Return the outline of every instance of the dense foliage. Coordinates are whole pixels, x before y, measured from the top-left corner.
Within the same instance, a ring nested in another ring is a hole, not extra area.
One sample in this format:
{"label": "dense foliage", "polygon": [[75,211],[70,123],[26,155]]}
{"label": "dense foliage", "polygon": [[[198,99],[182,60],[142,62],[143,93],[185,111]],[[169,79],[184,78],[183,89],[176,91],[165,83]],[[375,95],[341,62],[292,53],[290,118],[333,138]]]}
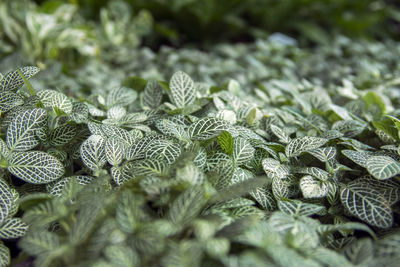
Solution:
{"label": "dense foliage", "polygon": [[[72,1],[68,4],[58,1],[7,1],[0,2],[0,203],[0,266],[22,263],[38,266],[361,266],[397,266],[399,261],[400,133],[400,44],[392,40],[354,40],[343,35],[327,34],[322,41],[314,39],[324,27],[330,27],[334,32],[361,33],[371,37],[395,11],[388,12],[389,1],[358,1],[352,4],[341,1],[283,1],[274,10],[290,13],[302,8],[304,3],[310,4],[310,15],[299,12],[296,21],[303,21],[303,26],[283,25],[288,32],[302,30],[298,40],[282,34],[259,34],[270,22],[239,21],[249,15],[256,20],[273,11],[259,7],[271,1],[254,1],[257,5],[242,5],[240,1],[207,1],[214,13],[224,7],[225,15],[218,17],[194,1],[172,1],[171,6],[162,1]],[[254,42],[245,44],[219,43],[204,51],[186,47],[175,48],[160,46],[164,37],[170,42],[195,41],[194,32],[205,42],[216,41],[217,37],[202,31],[215,24],[229,30],[219,37],[225,40],[237,38],[251,24]],[[357,6],[362,2],[377,12],[345,30],[333,18],[347,8],[349,12],[365,12]],[[299,45],[304,38],[320,44],[310,47]],[[189,25],[188,17],[210,14]],[[143,42],[158,46],[157,51],[141,46]],[[174,19],[159,17],[158,13],[173,14]],[[286,17],[281,15],[272,21],[278,23]],[[324,7],[337,6],[336,12]]]}

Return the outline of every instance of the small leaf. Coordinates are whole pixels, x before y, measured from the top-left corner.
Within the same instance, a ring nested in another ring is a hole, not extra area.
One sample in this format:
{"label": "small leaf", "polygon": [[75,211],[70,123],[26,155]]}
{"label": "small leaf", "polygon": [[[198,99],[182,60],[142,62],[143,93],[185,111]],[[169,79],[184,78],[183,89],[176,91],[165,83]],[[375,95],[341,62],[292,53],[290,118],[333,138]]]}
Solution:
{"label": "small leaf", "polygon": [[184,125],[176,123],[170,120],[164,119],[161,120],[156,122],[156,126],[157,128],[162,134],[173,137],[179,140],[186,142],[188,142],[190,138],[186,130]]}
{"label": "small leaf", "polygon": [[305,199],[306,198],[320,198],[325,197],[328,193],[328,185],[321,182],[322,181],[315,180],[312,176],[308,175],[303,177],[300,180],[300,188]]}
{"label": "small leaf", "polygon": [[104,250],[104,252],[105,256],[110,263],[114,266],[122,267],[139,266],[140,259],[136,252],[132,249],[129,247],[121,245],[108,245]]}
{"label": "small leaf", "polygon": [[110,139],[109,137],[105,143],[105,155],[107,160],[111,165],[116,166],[118,165],[122,162],[125,149],[125,145],[120,141],[116,138],[111,137]]}
{"label": "small leaf", "polygon": [[171,164],[180,156],[181,152],[181,148],[179,144],[171,140],[165,139],[155,139],[150,143],[148,148],[146,151],[146,158],[150,158],[161,159],[165,160],[167,163]]}
{"label": "small leaf", "polygon": [[234,141],[231,134],[229,132],[225,131],[223,131],[218,137],[218,142],[221,147],[228,155],[232,155],[234,148]]}
{"label": "small leaf", "polygon": [[61,146],[66,144],[69,142],[76,136],[77,132],[76,126],[72,124],[66,124],[56,128],[49,134],[48,139],[49,144],[53,146]]}
{"label": "small leaf", "polygon": [[286,144],[290,142],[291,138],[279,127],[271,123],[270,128],[273,134],[277,137],[278,137],[280,142]]}
{"label": "small leaf", "polygon": [[324,145],[328,140],[324,138],[314,137],[310,136],[306,136],[304,137],[296,138],[289,142],[290,143],[286,146],[285,153],[287,157],[292,157],[299,156],[301,153],[315,149],[316,149]]}
{"label": "small leaf", "polygon": [[279,200],[278,202],[278,206],[280,210],[286,213],[293,215],[312,216],[310,215],[318,214],[324,211],[325,211],[325,207],[320,205],[305,203],[299,200]]}
{"label": "small leaf", "polygon": [[281,179],[285,178],[289,175],[290,171],[288,166],[280,163],[279,161],[272,158],[267,158],[262,160],[262,165],[265,172],[270,178],[277,178]]}
{"label": "small leaf", "polygon": [[379,192],[371,188],[367,188],[360,186],[356,184],[351,184],[341,189],[341,202],[345,207],[351,214],[368,223],[373,226],[381,228],[388,228],[392,226],[393,220],[392,211],[389,204],[387,200],[382,197]]}
{"label": "small leaf", "polygon": [[185,73],[181,71],[177,71],[170,79],[169,86],[171,90],[172,100],[173,104],[179,108],[183,108],[190,105],[194,103],[195,99],[195,89],[193,80]]}
{"label": "small leaf", "polygon": [[124,106],[126,106],[132,103],[136,100],[137,96],[137,92],[130,88],[124,87],[118,87],[113,89],[109,92],[107,96],[106,103],[107,108],[111,108],[115,105]]}
{"label": "small leaf", "polygon": [[41,184],[48,183],[57,179],[61,177],[64,173],[64,168],[62,164],[54,157],[44,152],[38,151],[31,151],[29,152],[16,152],[12,154],[8,165],[8,169],[12,174],[21,179],[27,182],[35,184]]}
{"label": "small leaf", "polygon": [[46,252],[50,253],[52,251],[56,249],[60,246],[60,241],[58,236],[56,233],[50,232],[43,230],[36,231],[32,231],[27,235],[19,242],[19,246],[28,254],[33,256],[37,256]]}
{"label": "small leaf", "polygon": [[366,168],[367,164],[367,160],[373,155],[373,152],[365,151],[344,150],[343,150],[341,152],[348,158],[350,159],[357,164],[365,168]]}
{"label": "small leaf", "polygon": [[24,103],[23,98],[18,94],[11,91],[0,91],[0,112],[4,113],[17,106],[25,104]]}
{"label": "small leaf", "polygon": [[323,162],[327,162],[335,158],[337,151],[335,147],[322,147],[324,148],[319,148],[312,150],[308,151],[308,153],[309,153],[318,159]]}
{"label": "small leaf", "polygon": [[9,249],[1,242],[0,245],[0,267],[5,267],[10,266],[10,263],[11,257]]}
{"label": "small leaf", "polygon": [[6,219],[9,215],[12,209],[12,206],[14,202],[14,198],[11,189],[5,181],[1,178],[0,179],[0,223],[6,220]]}
{"label": "small leaf", "polygon": [[160,106],[163,94],[162,88],[159,85],[156,81],[152,80],[148,81],[146,86],[142,95],[142,106],[147,107],[152,109],[156,109]]}
{"label": "small leaf", "polygon": [[369,158],[368,159],[366,163],[366,167],[369,173],[375,177],[377,179],[382,180],[390,178],[396,175],[400,174],[400,163],[390,157],[386,156],[373,156]]}

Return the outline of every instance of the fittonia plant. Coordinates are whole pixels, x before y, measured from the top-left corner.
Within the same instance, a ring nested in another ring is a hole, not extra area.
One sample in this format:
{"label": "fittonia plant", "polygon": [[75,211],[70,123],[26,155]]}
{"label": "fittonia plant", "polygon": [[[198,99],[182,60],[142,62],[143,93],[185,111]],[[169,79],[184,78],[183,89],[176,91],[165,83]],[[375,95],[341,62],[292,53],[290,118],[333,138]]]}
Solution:
{"label": "fittonia plant", "polygon": [[[202,266],[221,265],[328,266],[378,265],[396,263],[399,234],[396,230],[399,189],[400,158],[398,150],[400,122],[395,115],[386,117],[384,95],[370,92],[359,98],[339,103],[328,93],[321,94],[319,87],[289,88],[291,84],[275,83],[274,90],[281,90],[281,105],[260,105],[243,100],[240,84],[233,80],[226,86],[211,87],[193,81],[191,77],[182,71],[177,72],[166,82],[150,80],[134,89],[127,87],[108,88],[101,92],[79,100],[55,90],[34,90],[28,81],[39,69],[27,66],[2,76],[0,105],[2,114],[1,164],[2,168],[0,238],[16,238],[24,235],[29,225],[29,230],[19,243],[24,255],[34,256],[36,266]],[[2,244],[1,264],[7,266],[9,259],[8,249]],[[23,215],[23,219],[13,218],[15,214]],[[24,82],[29,90],[20,89]],[[18,213],[18,202],[23,210]]]}

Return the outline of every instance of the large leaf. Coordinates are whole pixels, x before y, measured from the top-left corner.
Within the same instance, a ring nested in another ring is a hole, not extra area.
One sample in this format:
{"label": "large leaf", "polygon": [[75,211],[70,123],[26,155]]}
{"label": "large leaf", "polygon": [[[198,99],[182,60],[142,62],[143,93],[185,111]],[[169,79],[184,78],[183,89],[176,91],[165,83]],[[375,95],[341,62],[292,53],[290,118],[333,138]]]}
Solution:
{"label": "large leaf", "polygon": [[314,137],[310,136],[306,136],[304,137],[296,138],[289,142],[290,143],[286,146],[285,153],[287,157],[294,157],[299,155],[304,152],[319,148],[320,147],[324,145],[328,140],[324,138]]}
{"label": "large leaf", "polygon": [[392,158],[387,156],[373,156],[369,158],[368,159],[366,163],[366,167],[369,173],[379,180],[382,180],[390,178],[396,175],[400,174],[400,163]]}
{"label": "large leaf", "polygon": [[4,221],[0,226],[0,238],[5,239],[13,239],[18,238],[24,236],[29,226],[25,223],[19,218],[9,218]]}
{"label": "large leaf", "polygon": [[[3,78],[0,83],[0,91],[17,91],[24,83],[23,79],[22,78],[19,74],[17,70],[16,70],[6,74]],[[26,66],[28,67],[23,67],[18,69],[24,76],[27,79],[29,79],[39,72],[41,70],[37,67],[33,66]]]}
{"label": "large leaf", "polygon": [[106,162],[105,147],[105,142],[104,138],[99,135],[91,135],[88,139],[83,142],[80,148],[80,154],[83,162],[90,170],[95,171],[101,169]]}
{"label": "large leaf", "polygon": [[215,118],[210,117],[207,117],[200,119],[191,125],[188,129],[189,135],[191,139],[196,140],[207,140],[217,136],[223,131],[230,131],[232,126],[227,122],[223,120]]}
{"label": "large leaf", "polygon": [[28,254],[33,256],[37,256],[43,253],[50,252],[56,249],[60,246],[60,241],[59,237],[56,233],[50,232],[43,230],[31,231],[28,235],[27,235],[19,242],[19,246]]}
{"label": "large leaf", "polygon": [[7,130],[6,141],[7,145],[11,150],[16,151],[26,151],[31,149],[39,144],[39,141],[36,136],[36,131],[41,127],[45,126],[47,119],[47,112],[43,109],[36,108],[34,109],[27,110],[17,115],[12,121],[9,126]]}
{"label": "large leaf", "polygon": [[57,179],[61,177],[64,173],[64,168],[62,164],[54,157],[44,152],[38,151],[31,151],[29,152],[16,152],[12,154],[8,165],[8,169],[12,174],[21,179],[27,182],[35,184],[43,184],[48,183]]}
{"label": "large leaf", "polygon": [[351,214],[368,223],[373,226],[383,228],[387,228],[391,226],[393,222],[392,210],[391,210],[389,202],[375,190],[371,188],[367,188],[356,184],[350,184],[341,189],[341,202]]}
{"label": "large leaf", "polygon": [[169,86],[171,90],[172,102],[179,108],[183,108],[189,105],[194,103],[195,99],[195,94],[196,92],[193,80],[185,73],[181,71],[177,71],[170,79]]}
{"label": "large leaf", "polygon": [[46,107],[60,110],[67,114],[71,114],[73,107],[72,101],[64,94],[53,90],[42,90],[37,93],[37,95],[40,99],[41,103]]}

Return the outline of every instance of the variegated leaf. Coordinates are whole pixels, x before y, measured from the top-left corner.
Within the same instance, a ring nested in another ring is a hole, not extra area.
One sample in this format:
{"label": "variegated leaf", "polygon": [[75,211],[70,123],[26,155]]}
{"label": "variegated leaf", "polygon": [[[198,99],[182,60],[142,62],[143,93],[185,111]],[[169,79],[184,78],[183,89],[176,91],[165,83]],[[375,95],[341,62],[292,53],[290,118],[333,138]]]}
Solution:
{"label": "variegated leaf", "polygon": [[187,142],[190,140],[189,136],[186,130],[185,131],[185,126],[181,124],[178,124],[170,120],[166,119],[162,119],[162,120],[156,122],[156,126],[161,133],[178,139],[182,141]]}
{"label": "variegated leaf", "polygon": [[286,213],[293,215],[300,216],[298,215],[306,216],[310,216],[316,214],[320,214],[320,213],[325,211],[325,207],[320,205],[305,203],[299,200],[279,200],[278,202],[278,206],[280,210]]}
{"label": "variegated leaf", "polygon": [[318,148],[307,152],[309,153],[318,159],[323,162],[327,162],[335,158],[337,151],[335,147],[321,147],[323,148]]}
{"label": "variegated leaf", "polygon": [[320,147],[324,145],[328,140],[324,138],[314,137],[310,136],[306,136],[304,137],[296,138],[289,142],[290,143],[286,146],[285,153],[287,157],[292,157],[299,156],[301,153],[309,151]]}
{"label": "variegated leaf", "polygon": [[0,266],[2,267],[6,267],[10,265],[10,263],[11,257],[9,249],[1,242],[0,245]]}
{"label": "variegated leaf", "polygon": [[204,118],[200,119],[194,123],[188,128],[188,132],[191,139],[196,140],[207,140],[217,136],[223,131],[228,131],[230,132],[232,126],[230,124],[223,120],[215,118],[209,117]]}
{"label": "variegated leaf", "polygon": [[45,126],[47,119],[47,112],[43,109],[36,108],[34,109],[27,110],[17,115],[12,121],[9,126],[7,130],[6,143],[10,150],[17,151],[26,151],[38,145],[39,141],[36,136],[35,131],[39,128]]}
{"label": "variegated leaf", "polygon": [[290,172],[290,170],[288,166],[280,163],[279,161],[272,158],[267,158],[262,160],[262,165],[265,172],[270,178],[277,178],[282,179],[288,176]]}
{"label": "variegated leaf", "polygon": [[[24,82],[17,70],[10,72],[6,74],[0,82],[0,91],[16,91],[21,87],[23,86]],[[24,76],[27,79],[29,79],[39,72],[41,70],[37,67],[33,66],[26,66],[28,67],[23,67],[18,69]]]}
{"label": "variegated leaf", "polygon": [[341,201],[344,206],[351,214],[368,223],[373,226],[381,228],[389,228],[393,223],[393,217],[389,202],[375,190],[371,188],[366,188],[362,186],[355,184],[350,184],[341,189]]}
{"label": "variegated leaf", "polygon": [[0,226],[0,238],[5,239],[13,239],[18,238],[24,236],[29,226],[25,223],[19,218],[7,218]]}
{"label": "variegated leaf", "polygon": [[0,179],[0,223],[6,220],[6,219],[9,215],[11,212],[14,201],[13,193],[12,193],[11,189],[7,183],[1,178]]}
{"label": "variegated leaf", "polygon": [[53,90],[42,90],[37,93],[37,95],[40,99],[41,103],[47,108],[55,108],[60,110],[69,115],[72,111],[73,107],[72,101],[64,94]]}
{"label": "variegated leaf", "polygon": [[106,140],[105,145],[105,155],[107,160],[111,165],[116,166],[120,164],[122,162],[125,151],[125,149],[126,145],[117,138],[115,137],[111,137]]}
{"label": "variegated leaf", "polygon": [[396,175],[400,174],[400,162],[399,162],[388,156],[373,156],[369,158],[368,159],[366,163],[366,167],[369,173],[377,179],[382,180],[390,178]]}
{"label": "variegated leaf", "polygon": [[328,193],[328,185],[322,182],[315,179],[312,176],[308,175],[303,177],[302,177],[300,181],[300,188],[305,199],[306,198],[320,198],[325,197]]}
{"label": "variegated leaf", "polygon": [[172,76],[169,85],[171,92],[172,99],[170,100],[179,108],[183,108],[190,105],[194,103],[195,97],[196,92],[193,80],[185,73],[181,71],[178,71]]}
{"label": "variegated leaf", "polygon": [[124,87],[118,87],[113,89],[108,93],[105,104],[109,109],[115,105],[124,106],[126,106],[132,103],[136,100],[137,96],[137,92],[130,88]]}
{"label": "variegated leaf", "polygon": [[83,142],[80,148],[80,153],[82,160],[86,167],[93,171],[97,171],[97,170],[101,169],[106,162],[105,147],[105,139],[102,137],[98,135],[93,135]]}
{"label": "variegated leaf", "polygon": [[234,160],[236,164],[240,165],[247,162],[251,160],[254,156],[255,149],[253,147],[250,143],[250,142],[243,138],[238,137],[234,139],[233,153],[232,154]]}
{"label": "variegated leaf", "polygon": [[53,146],[61,146],[66,144],[72,140],[76,135],[77,133],[77,129],[75,125],[71,124],[66,124],[59,127],[58,127],[51,132],[48,137],[48,143]]}
{"label": "variegated leaf", "polygon": [[373,156],[373,152],[365,151],[346,150],[342,150],[341,152],[348,158],[350,159],[357,164],[365,168],[366,168],[367,164],[367,160],[372,156]]}
{"label": "variegated leaf", "polygon": [[153,159],[147,159],[143,160],[138,160],[133,162],[129,162],[123,165],[122,166],[122,170],[123,178],[126,179],[131,179],[138,176],[155,175],[163,175],[164,173],[167,169],[167,163],[161,160]]}
{"label": "variegated leaf", "polygon": [[161,88],[157,82],[158,81],[151,80],[149,81],[148,81],[142,95],[142,105],[143,107],[147,107],[151,109],[156,109],[160,106],[163,94],[162,88]]}
{"label": "variegated leaf", "polygon": [[23,98],[18,94],[11,91],[0,91],[0,112],[4,113],[17,106],[24,104]]}

